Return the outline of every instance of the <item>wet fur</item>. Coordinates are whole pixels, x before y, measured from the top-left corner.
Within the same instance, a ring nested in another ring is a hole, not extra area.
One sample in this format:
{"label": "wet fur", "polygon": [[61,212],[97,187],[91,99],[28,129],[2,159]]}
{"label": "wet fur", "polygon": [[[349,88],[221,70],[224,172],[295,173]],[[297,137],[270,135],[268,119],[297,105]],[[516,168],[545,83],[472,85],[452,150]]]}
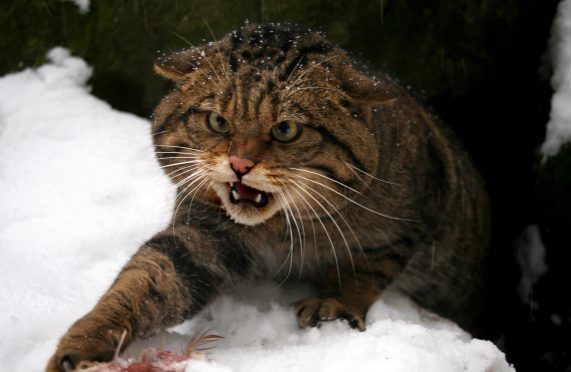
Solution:
{"label": "wet fur", "polygon": [[[157,72],[175,82],[177,87],[157,106],[152,123],[158,160],[179,188],[172,226],[149,240],[131,259],[93,310],[75,323],[61,340],[47,370],[64,370],[64,366],[76,366],[82,361],[111,360],[124,334],[123,348],[136,337],[143,337],[190,318],[220,294],[245,281],[269,276],[279,281],[298,277],[320,285],[321,296],[302,300],[295,305],[299,326],[314,326],[323,321],[345,317],[351,326],[364,330],[366,311],[388,285],[395,285],[422,305],[471,328],[480,312],[482,284],[481,276],[489,238],[488,204],[483,184],[468,158],[445,128],[387,75],[372,78],[356,66],[346,52],[326,40],[321,34],[297,27],[245,26],[217,42],[162,57],[157,63]],[[258,210],[242,205],[233,206],[225,199],[223,181],[235,177],[227,159],[232,155],[255,160],[256,166],[243,179],[271,194],[280,203]],[[300,139],[284,145],[269,138],[270,128],[282,120],[295,120],[304,126]],[[227,137],[210,132],[204,124],[207,113],[213,111],[225,117],[233,128]]]}

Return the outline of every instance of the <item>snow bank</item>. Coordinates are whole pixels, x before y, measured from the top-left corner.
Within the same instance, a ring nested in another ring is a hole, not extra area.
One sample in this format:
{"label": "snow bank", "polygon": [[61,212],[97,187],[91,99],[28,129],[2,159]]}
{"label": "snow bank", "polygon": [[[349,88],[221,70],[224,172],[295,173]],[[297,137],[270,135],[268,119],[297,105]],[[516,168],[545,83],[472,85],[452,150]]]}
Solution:
{"label": "snow bank", "polygon": [[[90,95],[85,85],[91,72],[86,63],[57,47],[49,53],[50,63],[35,70],[27,70],[0,78],[0,249],[0,330],[0,369],[10,371],[38,371],[43,369],[59,338],[71,323],[90,309],[137,247],[169,222],[174,193],[173,187],[161,172],[153,156],[148,121],[117,111]],[[319,329],[298,330],[290,303],[309,293],[302,285],[280,286],[264,282],[255,288],[243,288],[231,296],[224,296],[194,319],[148,340],[139,341],[127,351],[132,354],[147,345],[179,351],[193,335],[206,328],[224,337],[204,360],[193,360],[187,368],[189,372],[272,371],[403,371],[442,372],[453,371],[494,372],[513,371],[500,351],[490,342],[472,339],[455,325],[417,307],[404,296],[390,291],[373,306],[368,317],[368,330],[361,334],[340,321],[326,324]]]}
{"label": "snow bank", "polygon": [[552,97],[550,119],[547,125],[546,139],[542,146],[541,151],[544,156],[551,156],[557,154],[561,145],[571,141],[571,0],[564,0],[559,4],[557,14],[553,26],[550,44],[550,53],[551,61],[554,70],[551,82],[554,92]]}
{"label": "snow bank", "polygon": [[70,57],[67,51],[57,47],[49,53],[50,63],[36,70],[28,70],[0,78],[0,283],[0,330],[0,371],[37,371],[42,369],[58,338],[79,315],[89,310],[108,286],[122,265],[141,243],[163,227],[171,216],[172,190],[154,160],[148,121],[112,110],[109,105],[89,95],[84,85],[92,72],[82,60]]}

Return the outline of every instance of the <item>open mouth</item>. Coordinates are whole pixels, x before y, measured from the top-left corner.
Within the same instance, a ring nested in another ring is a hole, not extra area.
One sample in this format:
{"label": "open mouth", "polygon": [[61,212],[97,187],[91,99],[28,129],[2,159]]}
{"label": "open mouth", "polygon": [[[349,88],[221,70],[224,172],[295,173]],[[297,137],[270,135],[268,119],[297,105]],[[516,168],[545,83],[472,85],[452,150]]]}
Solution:
{"label": "open mouth", "polygon": [[242,203],[248,203],[258,208],[263,207],[267,205],[269,201],[269,197],[268,193],[256,189],[243,184],[243,183],[239,181],[230,183],[230,201],[235,204]]}

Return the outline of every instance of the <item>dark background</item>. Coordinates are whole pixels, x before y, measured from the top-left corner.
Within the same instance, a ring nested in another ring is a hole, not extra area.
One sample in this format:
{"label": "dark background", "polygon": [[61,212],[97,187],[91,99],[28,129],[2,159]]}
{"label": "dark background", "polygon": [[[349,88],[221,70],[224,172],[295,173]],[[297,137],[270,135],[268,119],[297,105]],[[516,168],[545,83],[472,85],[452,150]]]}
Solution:
{"label": "dark background", "polygon": [[[559,155],[541,163],[538,153],[549,117],[551,91],[549,83],[550,69],[546,52],[558,0],[348,0],[344,1],[308,0],[136,0],[92,1],[89,12],[81,15],[74,3],[57,0],[3,0],[0,4],[0,75],[45,63],[45,53],[54,46],[64,46],[93,66],[92,92],[118,109],[148,117],[161,96],[169,89],[169,84],[153,74],[152,62],[160,54],[218,38],[246,22],[294,22],[322,30],[374,70],[383,70],[396,77],[459,135],[487,182],[494,212],[494,236],[491,296],[487,336],[505,352],[518,371],[571,371],[571,270],[567,269],[571,232],[571,147],[564,148]],[[534,287],[533,300],[540,306],[533,308],[519,300],[517,288],[521,273],[514,258],[514,241],[529,224],[539,224],[546,248],[549,270]]]}

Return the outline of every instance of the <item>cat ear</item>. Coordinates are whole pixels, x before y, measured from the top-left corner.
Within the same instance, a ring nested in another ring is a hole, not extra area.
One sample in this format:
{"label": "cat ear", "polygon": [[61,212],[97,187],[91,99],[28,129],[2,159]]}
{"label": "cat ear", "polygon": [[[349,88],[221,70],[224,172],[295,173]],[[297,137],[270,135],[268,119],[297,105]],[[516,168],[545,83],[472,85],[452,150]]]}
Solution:
{"label": "cat ear", "polygon": [[396,100],[400,93],[400,88],[394,81],[387,76],[379,76],[371,77],[356,69],[350,65],[344,65],[341,71],[340,77],[343,90],[358,104],[367,105],[378,105],[390,103]]}
{"label": "cat ear", "polygon": [[189,74],[197,70],[200,65],[200,62],[205,55],[204,47],[195,47],[159,57],[155,62],[154,67],[155,72],[156,72],[163,77],[173,81],[178,84],[182,83]]}

